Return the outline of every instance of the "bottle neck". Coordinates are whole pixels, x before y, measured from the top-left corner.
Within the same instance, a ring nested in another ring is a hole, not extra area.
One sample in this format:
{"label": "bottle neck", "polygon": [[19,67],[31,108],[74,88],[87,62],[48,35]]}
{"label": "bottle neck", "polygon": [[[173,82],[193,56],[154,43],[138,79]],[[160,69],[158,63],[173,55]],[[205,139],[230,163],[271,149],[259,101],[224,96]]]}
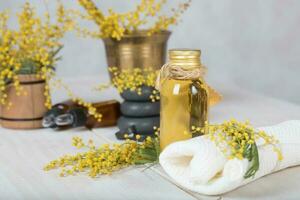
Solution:
{"label": "bottle neck", "polygon": [[66,126],[73,125],[74,123],[74,116],[72,114],[68,113],[66,114],[65,114],[58,116],[55,120],[56,125],[59,126]]}
{"label": "bottle neck", "polygon": [[168,78],[180,80],[198,80],[203,78],[205,74],[206,70],[204,67],[194,66],[181,66],[170,63],[167,63],[161,68],[159,77],[158,78],[158,83],[161,77],[162,78]]}

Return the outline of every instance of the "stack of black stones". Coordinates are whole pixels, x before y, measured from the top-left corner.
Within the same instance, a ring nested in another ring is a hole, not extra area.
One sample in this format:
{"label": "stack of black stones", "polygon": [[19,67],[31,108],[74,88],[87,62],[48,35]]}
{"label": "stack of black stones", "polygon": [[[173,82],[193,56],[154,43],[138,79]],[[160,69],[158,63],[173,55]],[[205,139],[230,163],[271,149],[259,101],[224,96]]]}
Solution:
{"label": "stack of black stones", "polygon": [[118,121],[117,126],[121,130],[115,134],[118,139],[126,139],[124,138],[132,139],[136,139],[136,135],[140,136],[140,140],[144,140],[148,136],[154,136],[154,127],[159,127],[160,117],[159,118],[160,110],[160,102],[158,101],[152,102],[150,98],[154,89],[153,87],[145,86],[141,86],[141,94],[139,94],[135,91],[126,90],[121,93],[121,95],[124,101],[121,105],[121,116]]}

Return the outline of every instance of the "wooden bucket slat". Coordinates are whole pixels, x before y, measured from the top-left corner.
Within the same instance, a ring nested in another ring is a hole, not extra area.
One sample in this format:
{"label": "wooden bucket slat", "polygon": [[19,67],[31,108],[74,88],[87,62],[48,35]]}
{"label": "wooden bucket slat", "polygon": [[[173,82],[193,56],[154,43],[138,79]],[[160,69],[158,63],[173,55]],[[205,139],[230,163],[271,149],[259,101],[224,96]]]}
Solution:
{"label": "wooden bucket slat", "polygon": [[7,88],[8,101],[12,103],[12,105],[9,109],[4,106],[1,106],[1,125],[6,128],[17,129],[33,129],[42,127],[42,118],[47,111],[45,104],[46,98],[44,95],[45,89],[45,82],[41,80],[36,78],[36,75],[20,75],[19,79],[23,88],[23,91],[28,95],[23,95],[17,96],[15,88],[11,84]]}

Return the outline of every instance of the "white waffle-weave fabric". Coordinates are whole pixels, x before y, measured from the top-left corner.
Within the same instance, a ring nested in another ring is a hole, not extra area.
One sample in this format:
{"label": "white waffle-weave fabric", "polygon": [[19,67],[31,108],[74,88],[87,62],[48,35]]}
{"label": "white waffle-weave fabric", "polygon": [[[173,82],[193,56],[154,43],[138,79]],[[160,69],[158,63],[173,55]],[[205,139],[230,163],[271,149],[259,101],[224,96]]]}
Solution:
{"label": "white waffle-weave fabric", "polygon": [[248,161],[245,159],[242,160],[236,159],[227,160],[224,155],[215,144],[215,143],[204,136],[198,137],[188,140],[174,143],[167,146],[160,156],[160,164],[168,175],[176,182],[183,187],[195,192],[208,195],[216,195],[228,192],[255,180],[261,177],[286,168],[300,164],[300,121],[293,120],[295,121],[287,121],[274,126],[258,128],[258,130],[264,130],[267,134],[272,135],[279,140],[278,146],[281,150],[283,155],[283,160],[279,161],[277,153],[273,151],[273,147],[270,145],[263,145],[262,141],[257,141],[260,165],[259,169],[253,178],[244,179],[243,177],[248,168]]}

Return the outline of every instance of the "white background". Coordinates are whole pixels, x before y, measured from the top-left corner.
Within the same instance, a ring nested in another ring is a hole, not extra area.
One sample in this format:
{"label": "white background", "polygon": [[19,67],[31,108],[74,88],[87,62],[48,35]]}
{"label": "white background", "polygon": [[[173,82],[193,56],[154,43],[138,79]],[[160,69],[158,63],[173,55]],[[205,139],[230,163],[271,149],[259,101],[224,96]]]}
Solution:
{"label": "white background", "polygon": [[[300,104],[300,83],[299,79],[300,73],[300,44],[300,0],[194,0],[191,7],[184,15],[180,24],[172,29],[173,33],[169,41],[169,48],[197,48],[202,50],[202,61],[208,68],[208,82],[218,89],[218,81],[230,79],[240,86],[261,93]],[[64,58],[58,65],[58,72],[60,76],[75,76],[79,79],[84,76],[106,74],[106,63],[103,45],[101,40],[96,40],[76,37],[75,34],[68,34],[64,40],[65,46],[62,52]],[[97,0],[97,5],[105,10],[110,7],[118,11],[127,11],[134,8],[138,0],[101,0]],[[8,9],[14,12],[22,6],[23,0],[0,0],[0,10]],[[45,0],[30,0],[29,2],[36,6],[39,14],[45,11]],[[76,0],[62,0],[65,5],[70,8],[79,8]],[[55,5],[55,0],[48,0],[48,5],[51,11]],[[169,0],[167,7],[174,7],[178,1]],[[83,24],[90,28],[97,28],[92,24]],[[15,25],[15,19],[10,24]]]}

